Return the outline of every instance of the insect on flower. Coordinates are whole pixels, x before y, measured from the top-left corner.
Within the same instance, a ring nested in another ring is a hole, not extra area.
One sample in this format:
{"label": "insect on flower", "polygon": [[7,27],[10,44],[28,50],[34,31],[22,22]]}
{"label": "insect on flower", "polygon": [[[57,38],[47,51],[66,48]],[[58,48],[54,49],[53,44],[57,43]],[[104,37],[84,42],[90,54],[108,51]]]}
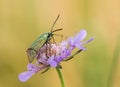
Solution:
{"label": "insect on flower", "polygon": [[[18,77],[21,82],[25,82],[29,79],[35,74],[42,71],[42,70],[46,70],[43,73],[47,71],[50,68],[61,68],[61,62],[64,62],[70,60],[76,56],[76,55],[85,50],[86,50],[86,46],[85,48],[84,45],[92,41],[93,40],[95,39],[93,38],[91,38],[85,41],[83,41],[87,35],[87,31],[83,29],[73,37],[69,37],[69,38],[60,42],[54,43],[50,43],[46,44],[40,48],[36,57],[36,61],[35,65],[34,63],[29,63],[27,66],[27,71],[21,73],[21,75],[20,73]],[[77,49],[77,51],[75,52],[72,51],[74,50]],[[49,49],[49,50],[46,51],[46,49]],[[47,53],[48,55],[45,54]],[[47,48],[46,47],[47,45]]]}
{"label": "insect on flower", "polygon": [[56,35],[53,33],[61,30],[62,30],[62,28],[54,30],[53,31],[54,26],[59,18],[60,15],[58,13],[58,15],[51,28],[51,31],[46,33],[44,33],[41,35],[34,41],[33,42],[27,50],[26,52],[27,52],[28,59],[30,63],[34,60],[34,57],[35,59],[37,55],[39,50],[46,44],[50,42],[51,39],[55,40],[54,39],[53,35]]}

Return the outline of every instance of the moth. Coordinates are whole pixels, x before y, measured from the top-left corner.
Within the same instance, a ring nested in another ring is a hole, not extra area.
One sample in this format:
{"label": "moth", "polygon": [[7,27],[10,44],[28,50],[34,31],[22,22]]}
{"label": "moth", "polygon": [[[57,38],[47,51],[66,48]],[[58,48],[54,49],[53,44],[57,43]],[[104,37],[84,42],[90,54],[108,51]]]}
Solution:
{"label": "moth", "polygon": [[53,38],[54,40],[53,35],[54,37],[54,32],[56,32],[62,30],[62,28],[54,30],[53,29],[56,23],[60,16],[59,13],[51,28],[51,31],[46,33],[44,33],[38,37],[38,38],[33,41],[33,42],[27,50],[26,53],[27,51],[28,60],[30,64],[36,57],[36,55],[37,55],[39,50]]}

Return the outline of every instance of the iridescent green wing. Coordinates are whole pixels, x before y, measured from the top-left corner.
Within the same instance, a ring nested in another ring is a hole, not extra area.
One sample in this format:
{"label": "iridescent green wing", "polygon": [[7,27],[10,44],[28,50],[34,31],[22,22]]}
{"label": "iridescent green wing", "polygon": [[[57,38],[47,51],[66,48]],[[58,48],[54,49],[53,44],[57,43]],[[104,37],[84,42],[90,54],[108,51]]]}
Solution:
{"label": "iridescent green wing", "polygon": [[45,33],[41,35],[31,44],[32,45],[28,48],[31,48],[37,51],[44,45],[48,37],[48,33]]}
{"label": "iridescent green wing", "polygon": [[43,34],[36,39],[31,45],[28,49],[27,52],[29,62],[32,62],[37,55],[37,54],[39,50],[39,48],[40,50],[42,46],[46,43],[48,35],[48,33],[45,33]]}

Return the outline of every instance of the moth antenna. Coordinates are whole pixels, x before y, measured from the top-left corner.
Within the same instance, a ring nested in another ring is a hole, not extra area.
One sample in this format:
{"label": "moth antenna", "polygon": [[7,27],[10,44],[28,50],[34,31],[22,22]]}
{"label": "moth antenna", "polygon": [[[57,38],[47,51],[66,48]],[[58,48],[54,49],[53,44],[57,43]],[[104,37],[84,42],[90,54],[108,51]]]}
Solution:
{"label": "moth antenna", "polygon": [[52,32],[55,25],[60,16],[60,14],[58,14],[58,15],[51,28],[51,32]]}
{"label": "moth antenna", "polygon": [[55,33],[54,32],[63,30],[63,28],[59,28],[61,29],[57,29],[51,32],[51,33]]}

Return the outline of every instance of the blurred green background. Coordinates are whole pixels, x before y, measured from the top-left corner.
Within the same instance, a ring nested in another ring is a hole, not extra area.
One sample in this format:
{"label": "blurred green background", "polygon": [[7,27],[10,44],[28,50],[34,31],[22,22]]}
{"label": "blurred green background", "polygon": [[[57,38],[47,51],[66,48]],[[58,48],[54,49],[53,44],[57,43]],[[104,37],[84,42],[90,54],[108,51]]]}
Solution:
{"label": "blurred green background", "polygon": [[58,33],[66,36],[73,36],[77,32],[78,32],[83,28],[88,31],[88,35],[86,39],[88,39],[91,37],[95,37],[94,41],[86,45],[87,51],[83,52],[75,57],[75,58],[67,62],[62,63],[63,68],[62,71],[64,76],[66,87],[120,87],[120,59],[119,50],[120,46],[119,41],[120,35],[119,37],[120,27],[120,0],[0,0],[0,87],[60,87],[59,79],[57,73],[55,69],[50,69],[47,73],[43,74],[39,73],[33,76],[30,80],[25,83],[20,82],[18,79],[18,74],[26,70],[26,66],[28,62],[26,54],[26,50],[35,38],[42,34],[42,33],[50,31],[51,26],[59,12],[60,18],[56,24],[55,28],[63,28],[64,30]]}

